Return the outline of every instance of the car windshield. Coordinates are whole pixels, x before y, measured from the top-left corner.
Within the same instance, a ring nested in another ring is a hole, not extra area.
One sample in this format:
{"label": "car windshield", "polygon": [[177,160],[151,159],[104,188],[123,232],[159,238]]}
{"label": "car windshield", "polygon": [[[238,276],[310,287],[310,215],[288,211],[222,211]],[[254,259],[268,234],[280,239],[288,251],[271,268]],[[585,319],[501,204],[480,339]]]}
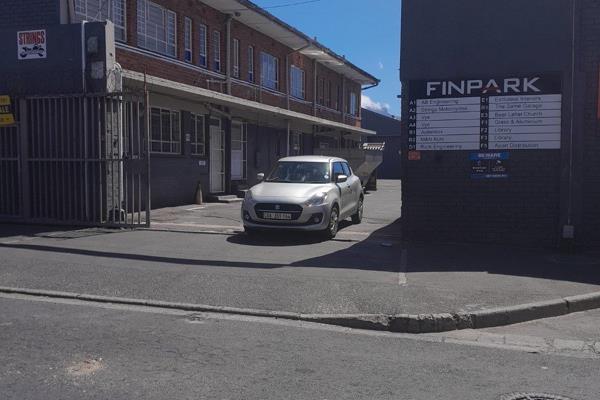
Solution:
{"label": "car windshield", "polygon": [[330,182],[329,163],[323,162],[279,162],[266,179],[267,182],[304,183],[325,183]]}

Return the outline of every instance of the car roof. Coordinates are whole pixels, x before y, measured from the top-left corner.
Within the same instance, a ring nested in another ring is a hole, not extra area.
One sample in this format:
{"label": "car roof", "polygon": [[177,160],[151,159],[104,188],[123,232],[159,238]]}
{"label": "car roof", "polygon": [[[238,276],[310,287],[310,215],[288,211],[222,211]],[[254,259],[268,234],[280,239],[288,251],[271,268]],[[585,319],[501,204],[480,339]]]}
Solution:
{"label": "car roof", "polygon": [[286,157],[279,160],[281,162],[333,162],[335,161],[348,162],[342,158],[329,156],[311,155],[305,155],[303,156],[296,156]]}

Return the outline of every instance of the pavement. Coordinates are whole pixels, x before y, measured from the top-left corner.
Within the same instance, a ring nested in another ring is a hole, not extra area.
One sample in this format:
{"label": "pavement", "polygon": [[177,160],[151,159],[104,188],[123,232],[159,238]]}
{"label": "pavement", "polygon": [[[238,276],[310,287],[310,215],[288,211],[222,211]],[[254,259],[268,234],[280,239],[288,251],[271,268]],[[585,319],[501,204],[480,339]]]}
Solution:
{"label": "pavement", "polygon": [[405,244],[400,235],[400,181],[379,181],[379,190],[368,194],[365,203],[365,220],[360,226],[345,222],[336,240],[324,242],[310,235],[274,234],[252,239],[241,232],[239,205],[219,204],[195,205],[154,211],[151,230],[64,229],[0,224],[0,286],[7,287],[58,291],[82,294],[305,314],[354,314],[418,315],[450,313],[475,313],[498,308],[551,300],[600,291],[600,255],[592,253],[563,255],[552,250],[477,245]]}
{"label": "pavement", "polygon": [[[477,340],[469,339],[465,330],[461,340],[445,334],[416,335],[357,330],[296,321],[188,312],[150,307],[132,307],[29,296],[0,294],[0,389],[2,399],[145,399],[396,399],[419,400],[442,399],[497,400],[507,393],[540,392],[563,396],[576,400],[596,400],[600,391],[599,369],[600,355],[581,350],[559,351],[552,349],[534,349],[529,344],[540,340],[535,337],[507,338],[507,334]],[[562,317],[585,319],[586,315],[574,315]],[[513,332],[520,332],[519,327],[505,327]],[[558,322],[556,332],[562,332]]]}

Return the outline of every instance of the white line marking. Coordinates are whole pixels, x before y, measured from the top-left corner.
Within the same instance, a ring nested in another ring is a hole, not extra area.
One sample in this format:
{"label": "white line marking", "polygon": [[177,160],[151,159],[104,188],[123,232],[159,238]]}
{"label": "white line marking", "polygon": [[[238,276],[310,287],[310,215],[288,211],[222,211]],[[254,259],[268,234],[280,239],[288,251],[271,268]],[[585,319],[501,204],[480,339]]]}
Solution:
{"label": "white line marking", "polygon": [[408,260],[407,253],[407,249],[405,248],[401,250],[400,263],[400,270],[398,274],[398,284],[401,286],[406,286],[407,284],[407,279],[406,275]]}

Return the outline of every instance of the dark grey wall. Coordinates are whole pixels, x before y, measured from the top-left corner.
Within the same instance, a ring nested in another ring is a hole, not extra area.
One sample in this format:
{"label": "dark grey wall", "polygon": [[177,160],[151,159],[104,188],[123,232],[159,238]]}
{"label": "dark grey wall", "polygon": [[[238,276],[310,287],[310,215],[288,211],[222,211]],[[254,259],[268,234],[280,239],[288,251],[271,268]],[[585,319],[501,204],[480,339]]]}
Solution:
{"label": "dark grey wall", "polygon": [[[27,94],[53,94],[78,93],[82,92],[81,29],[80,25],[39,25],[34,28],[46,30],[47,52],[47,58],[40,59],[18,60],[17,55],[17,32],[21,30],[28,30],[27,25],[0,28],[0,53],[2,57],[0,64],[0,92],[20,95]],[[105,27],[102,23],[88,24],[88,31],[102,32]]]}
{"label": "dark grey wall", "polygon": [[[558,73],[563,79],[563,142],[561,150],[510,151],[509,178],[500,180],[471,180],[469,151],[421,151],[421,161],[407,161],[408,144],[407,131],[403,132],[403,155],[402,160],[403,188],[402,217],[405,237],[410,240],[487,241],[550,246],[557,244],[561,225],[561,207],[565,207],[565,195],[561,188],[561,179],[564,175],[565,157],[568,153],[570,84],[571,42],[571,1],[560,0],[404,0],[402,17],[401,76],[404,94],[409,93],[411,79],[453,79],[548,73]],[[408,96],[403,96],[403,120],[407,120]]]}
{"label": "dark grey wall", "polygon": [[581,118],[581,124],[577,127],[581,130],[583,137],[580,141],[580,149],[576,153],[579,168],[575,170],[576,176],[580,176],[575,187],[576,209],[581,207],[581,213],[576,216],[580,229],[575,233],[579,243],[586,245],[598,247],[600,243],[600,139],[599,84],[598,80],[600,68],[600,2],[593,0],[581,1],[577,24],[579,28],[577,67],[581,77],[581,95],[576,96],[579,102],[578,107],[578,117]]}
{"label": "dark grey wall", "polygon": [[378,135],[393,136],[400,136],[401,132],[401,124],[400,120],[383,115],[363,108],[361,111],[361,124],[362,128],[368,129],[376,131]]}
{"label": "dark grey wall", "polygon": [[2,0],[2,13],[0,13],[0,27],[21,27],[29,29],[37,29],[44,25],[60,24],[60,4],[59,0]]}

